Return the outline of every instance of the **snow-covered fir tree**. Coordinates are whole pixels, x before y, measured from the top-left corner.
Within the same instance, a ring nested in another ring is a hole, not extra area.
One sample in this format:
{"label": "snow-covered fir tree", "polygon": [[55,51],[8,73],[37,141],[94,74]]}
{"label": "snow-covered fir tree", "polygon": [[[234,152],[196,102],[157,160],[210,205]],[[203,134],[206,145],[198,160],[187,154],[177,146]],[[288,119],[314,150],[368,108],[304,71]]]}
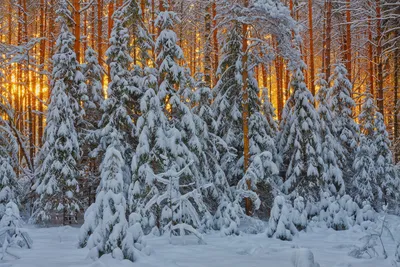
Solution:
{"label": "snow-covered fir tree", "polygon": [[192,110],[196,119],[196,129],[198,130],[200,141],[202,148],[202,153],[199,155],[200,171],[207,183],[213,184],[205,192],[205,201],[212,211],[216,209],[214,216],[214,228],[221,231],[224,235],[237,234],[240,221],[239,216],[241,212],[240,203],[235,199],[235,195],[229,184],[225,174],[220,164],[221,160],[221,154],[226,152],[230,149],[224,141],[224,140],[215,134],[216,125],[214,112],[211,107],[212,93],[211,89],[207,87],[205,83],[202,79],[202,75],[197,75],[195,85],[195,91],[190,96],[191,101],[190,104],[194,106]]}
{"label": "snow-covered fir tree", "polygon": [[21,248],[28,248],[28,249],[32,248],[33,242],[29,235],[25,229],[23,229],[22,220],[18,206],[11,200],[6,206],[6,210],[0,221],[0,230],[2,234],[2,239],[0,240],[0,244],[2,247],[3,253],[6,251],[8,246],[15,246]]}
{"label": "snow-covered fir tree", "polygon": [[100,143],[105,149],[105,154],[100,167],[101,179],[95,203],[85,212],[85,222],[81,229],[79,244],[82,248],[86,246],[91,250],[91,257],[96,258],[104,254],[112,254],[113,258],[136,260],[137,254],[142,248],[141,239],[134,238],[142,229],[136,224],[129,225],[127,219],[127,204],[125,192],[125,180],[127,169],[126,156],[129,145],[126,141],[130,133],[128,129],[133,129],[133,124],[128,114],[127,103],[129,99],[130,90],[128,81],[129,73],[128,69],[131,59],[127,51],[128,38],[128,32],[125,27],[126,9],[121,7],[113,16],[114,24],[110,40],[110,47],[107,51],[108,60],[111,75],[108,87],[108,97],[104,103],[103,109],[105,113],[101,121],[101,136]]}
{"label": "snow-covered fir tree", "polygon": [[377,147],[375,145],[375,116],[378,108],[375,106],[373,96],[369,93],[365,93],[364,102],[362,106],[362,111],[359,115],[360,129],[361,129],[362,137],[358,146],[354,164],[355,178],[353,182],[353,189],[355,192],[355,200],[361,205],[365,200],[371,204],[375,204],[375,199],[382,199],[382,192],[381,187],[378,186],[377,181],[376,169],[374,159]]}
{"label": "snow-covered fir tree", "polygon": [[61,29],[56,42],[56,52],[52,58],[53,67],[52,72],[52,85],[53,87],[58,80],[63,80],[63,82],[66,86],[66,93],[69,97],[70,105],[73,111],[75,128],[83,123],[84,110],[80,103],[87,101],[87,89],[84,76],[81,71],[81,67],[76,57],[76,54],[74,50],[75,37],[69,30],[68,25],[70,24],[71,14],[66,0],[60,0],[58,4],[58,8],[56,12],[58,15],[57,21],[61,24]]}
{"label": "snow-covered fir tree", "polygon": [[[153,60],[152,55],[151,57],[150,52],[154,46],[154,42],[151,35],[148,30],[142,18],[142,13],[146,11],[143,10],[142,11],[138,1],[128,1],[127,6],[128,17],[127,18],[127,24],[126,26],[129,31],[131,35],[135,36],[134,40],[130,47],[130,49],[134,50],[133,57],[134,55],[133,62],[137,67],[140,63],[140,71],[149,63],[149,60]],[[141,61],[137,60],[138,55]]]}
{"label": "snow-covered fir tree", "polygon": [[380,188],[376,187],[376,171],[374,162],[373,158],[376,152],[376,148],[374,144],[370,138],[368,138],[363,134],[361,134],[359,144],[357,148],[355,158],[353,164],[353,168],[354,176],[352,180],[353,182],[354,191],[353,193],[355,201],[360,204],[367,200],[370,203],[374,203],[375,194],[382,195],[382,192],[380,192]]}
{"label": "snow-covered fir tree", "polygon": [[[399,198],[400,188],[400,177],[396,174],[395,167],[393,161],[393,157],[392,153],[390,149],[390,142],[389,137],[383,117],[381,113],[376,112],[375,119],[375,126],[376,128],[374,138],[374,143],[376,150],[374,157],[375,166],[376,174],[376,178],[377,186],[381,189],[382,195],[378,198],[383,200],[386,204],[389,204],[389,208],[393,209],[397,202]],[[380,202],[374,203],[376,209],[380,210],[380,207],[385,203]]]}
{"label": "snow-covered fir tree", "polygon": [[329,91],[328,84],[324,78],[324,74],[320,74],[316,84],[319,89],[316,98],[318,102],[318,107],[317,111],[319,115],[321,124],[322,156],[324,163],[323,180],[328,190],[334,195],[343,195],[345,192],[345,184],[343,179],[343,175],[340,164],[345,160],[342,147],[335,137],[336,130],[332,120],[332,114],[329,106],[328,93]]}
{"label": "snow-covered fir tree", "polygon": [[286,170],[286,178],[283,187],[283,191],[288,194],[302,196],[307,200],[316,201],[319,196],[320,185],[322,184],[323,170],[324,164],[321,154],[320,119],[313,105],[314,101],[313,97],[305,85],[303,71],[299,68],[293,74],[291,85],[293,97],[291,101],[293,101],[293,107],[288,112],[287,119],[283,128],[290,128],[287,134],[286,144],[281,152],[283,159],[283,169]]}
{"label": "snow-covered fir tree", "polygon": [[207,212],[200,193],[196,188],[196,183],[186,183],[190,177],[188,170],[192,162],[182,166],[178,164],[185,164],[183,152],[188,151],[180,138],[180,133],[176,128],[172,128],[165,114],[159,96],[155,94],[154,90],[149,88],[142,99],[141,106],[142,115],[138,120],[137,127],[139,143],[132,161],[132,167],[133,179],[128,193],[131,213],[130,217],[131,223],[140,222],[146,232],[151,231],[155,234],[167,232],[180,235],[190,232],[202,237],[197,229],[201,227],[201,212]]}
{"label": "snow-covered fir tree", "polygon": [[294,200],[292,214],[291,213],[293,223],[299,232],[300,231],[305,230],[307,226],[308,221],[307,220],[307,212],[305,208],[304,198],[299,196]]}
{"label": "snow-covered fir tree", "polygon": [[328,215],[327,226],[335,230],[346,230],[350,227],[351,223],[348,219],[348,214],[335,198],[336,197],[331,197],[331,203],[330,203],[327,211]]}
{"label": "snow-covered fir tree", "polygon": [[55,212],[62,212],[63,223],[65,223],[66,216],[73,216],[75,212],[79,209],[78,195],[79,193],[77,165],[80,159],[80,149],[79,140],[76,127],[82,123],[84,111],[79,103],[87,101],[87,88],[82,74],[79,69],[80,67],[73,49],[75,39],[69,30],[67,24],[70,14],[66,1],[62,0],[59,4],[58,15],[57,21],[61,24],[61,29],[56,42],[56,52],[53,56],[53,64],[50,103],[47,112],[47,124],[45,130],[43,143],[44,143],[36,160],[36,180],[33,188],[40,197],[35,203],[36,209],[33,217],[40,220],[48,220],[52,217],[56,216]]}
{"label": "snow-covered fir tree", "polygon": [[65,223],[66,216],[74,216],[80,207],[78,196],[79,190],[78,179],[77,163],[79,159],[79,146],[77,133],[74,124],[74,115],[69,96],[67,94],[67,84],[65,84],[63,79],[58,79],[55,83],[51,91],[50,103],[47,112],[47,122],[44,135],[44,144],[38,157],[37,166],[36,181],[33,188],[39,196],[35,203],[34,218],[43,221],[56,218],[57,213],[62,213],[63,223]]}
{"label": "snow-covered fir tree", "polygon": [[115,128],[109,133],[110,143],[106,150],[104,158],[101,165],[101,179],[96,198],[96,202],[86,211],[85,222],[81,229],[79,244],[80,246],[89,248],[91,257],[97,258],[105,254],[111,254],[115,258],[119,258],[122,254],[124,259],[135,260],[135,250],[130,249],[136,245],[133,243],[125,242],[125,238],[127,238],[128,222],[126,218],[126,213],[127,205],[124,191],[123,170],[125,163],[121,151],[123,151],[122,136]]}
{"label": "snow-covered fir tree", "polygon": [[[215,112],[217,127],[216,134],[223,139],[226,144],[233,149],[228,151],[221,155],[221,165],[228,179],[230,185],[236,185],[238,181],[244,176],[243,159],[243,153],[244,149],[243,144],[242,105],[242,88],[240,80],[241,74],[240,74],[242,38],[242,28],[239,23],[235,23],[227,32],[226,39],[222,47],[222,56],[219,65],[218,70],[220,78],[213,90],[214,98],[212,107]],[[235,154],[231,153],[235,150]]]}
{"label": "snow-covered fir tree", "polygon": [[238,181],[237,190],[238,197],[248,197],[252,199],[253,203],[253,208],[261,218],[268,218],[269,214],[271,210],[274,197],[278,192],[282,182],[279,176],[279,169],[275,163],[271,152],[267,150],[254,156],[250,165],[242,179]]}
{"label": "snow-covered fir tree", "polygon": [[285,198],[282,196],[276,196],[274,202],[269,221],[267,232],[267,237],[274,237],[278,239],[290,241],[294,238],[292,237],[297,234],[297,229],[293,223],[289,208]]}
{"label": "snow-covered fir tree", "polygon": [[359,125],[360,130],[369,141],[373,141],[375,136],[375,117],[377,110],[377,108],[374,102],[373,96],[372,96],[369,92],[364,94],[364,101],[362,105],[362,109],[361,112],[358,117],[359,119]]}
{"label": "snow-covered fir tree", "polygon": [[[14,169],[16,166],[18,151],[18,146],[17,141],[14,137],[12,133],[8,123],[0,115],[0,218],[4,214],[6,206],[9,201],[13,201],[18,203],[17,198],[18,189],[17,184],[17,177]],[[10,108],[7,102],[0,104],[0,110],[4,107]],[[0,96],[0,103],[2,99]]]}
{"label": "snow-covered fir tree", "polygon": [[[9,156],[8,152],[2,151],[2,148],[0,148],[0,218],[4,214],[7,203],[11,201],[16,201],[17,185],[17,179],[10,156]],[[1,141],[0,144],[1,147]]]}
{"label": "snow-covered fir tree", "polygon": [[343,173],[343,177],[346,185],[351,185],[351,177],[353,176],[352,167],[355,156],[356,147],[358,142],[359,128],[353,118],[352,111],[355,105],[355,103],[351,96],[352,94],[352,85],[348,78],[346,67],[341,63],[337,63],[335,67],[333,75],[329,78],[333,84],[328,93],[329,102],[329,106],[332,113],[332,120],[335,133],[333,133],[342,147],[345,157],[345,161],[340,164]]}
{"label": "snow-covered fir tree", "polygon": [[85,61],[82,67],[83,74],[86,80],[87,88],[87,101],[84,102],[84,108],[85,112],[84,119],[84,132],[81,134],[84,141],[81,146],[82,151],[82,159],[81,166],[84,165],[84,169],[82,170],[86,175],[84,182],[85,187],[87,188],[88,198],[88,204],[90,205],[93,201],[92,199],[99,182],[98,176],[99,176],[97,167],[100,165],[101,158],[97,157],[91,157],[90,153],[98,146],[98,139],[96,133],[99,129],[99,122],[102,116],[102,108],[104,100],[104,95],[102,83],[102,79],[104,74],[104,70],[98,61],[98,54],[89,46],[85,52]]}
{"label": "snow-covered fir tree", "polygon": [[102,83],[102,76],[104,75],[104,71],[98,60],[98,54],[89,46],[85,52],[85,62],[82,67],[83,74],[86,80],[87,86],[87,100],[84,104],[85,114],[85,121],[90,124],[90,127],[95,129],[98,128],[98,123],[102,117],[101,109],[104,99],[104,95]]}
{"label": "snow-covered fir tree", "polygon": [[169,10],[168,2],[163,2],[165,10],[160,12],[156,20],[156,25],[161,29],[156,41],[157,63],[157,80],[153,83],[149,83],[144,96],[141,101],[141,116],[138,120],[137,127],[137,134],[139,143],[132,161],[132,170],[133,176],[129,191],[129,204],[135,218],[139,217],[146,232],[153,227],[153,233],[166,232],[176,235],[191,233],[201,237],[198,230],[208,224],[202,219],[211,217],[202,199],[201,190],[209,186],[201,180],[198,157],[202,148],[199,140],[194,117],[188,106],[184,104],[175,89],[176,87],[180,93],[187,82],[184,69],[178,65],[178,60],[183,58],[182,50],[177,44],[177,36],[172,29],[174,24],[179,21],[175,13]]}
{"label": "snow-covered fir tree", "polygon": [[[241,51],[243,38],[242,28],[239,22],[233,21],[227,33],[226,40],[223,46],[222,52],[223,56],[221,59],[218,71],[221,77],[214,89],[214,100],[212,106],[215,113],[216,120],[216,133],[227,145],[231,149],[221,151],[221,166],[227,177],[230,185],[237,185],[244,175],[244,147],[243,122],[243,90],[242,77],[243,73],[242,58],[243,56]],[[276,129],[272,118],[273,112],[270,108],[268,99],[266,99],[265,108],[263,111],[262,102],[258,96],[259,88],[252,69],[252,63],[256,60],[251,53],[248,57],[247,74],[248,74],[246,91],[249,100],[249,117],[248,122],[249,132],[247,137],[249,140],[249,149],[250,163],[255,156],[263,152],[269,151],[272,155],[272,159],[275,164],[280,164],[280,159],[275,145],[273,133]],[[264,200],[271,199],[271,189],[269,185],[258,186],[262,194]],[[272,202],[263,204],[272,207]],[[260,177],[259,181],[265,181]],[[263,114],[263,112],[268,112],[268,114]]]}
{"label": "snow-covered fir tree", "polygon": [[275,109],[272,104],[269,97],[269,91],[267,88],[263,88],[262,91],[262,102],[261,111],[262,113],[265,117],[268,123],[268,127],[266,127],[267,134],[271,137],[275,139],[277,135],[279,128],[278,123],[275,118],[276,114],[275,113]]}

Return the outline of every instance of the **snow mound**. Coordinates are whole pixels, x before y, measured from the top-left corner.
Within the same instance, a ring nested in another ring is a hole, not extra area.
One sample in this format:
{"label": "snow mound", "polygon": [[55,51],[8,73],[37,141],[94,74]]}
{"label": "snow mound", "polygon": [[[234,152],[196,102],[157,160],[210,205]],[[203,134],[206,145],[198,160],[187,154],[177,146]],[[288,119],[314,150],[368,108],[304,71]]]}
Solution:
{"label": "snow mound", "polygon": [[314,256],[310,249],[300,248],[294,251],[291,258],[291,261],[293,265],[293,267],[320,267],[320,265],[314,261]]}

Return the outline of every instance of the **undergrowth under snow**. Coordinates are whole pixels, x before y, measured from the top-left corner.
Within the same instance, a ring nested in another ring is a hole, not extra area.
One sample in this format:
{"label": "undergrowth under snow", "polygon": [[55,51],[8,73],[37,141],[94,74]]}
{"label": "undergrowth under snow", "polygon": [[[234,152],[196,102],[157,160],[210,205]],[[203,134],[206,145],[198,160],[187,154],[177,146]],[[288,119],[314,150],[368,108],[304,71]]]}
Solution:
{"label": "undergrowth under snow", "polygon": [[[131,266],[150,267],[225,267],[241,266],[251,267],[268,266],[293,267],[326,267],[394,267],[396,244],[388,235],[384,235],[385,247],[388,253],[388,258],[384,260],[379,244],[375,248],[380,255],[372,258],[366,257],[359,259],[348,256],[349,252],[357,246],[363,245],[360,239],[367,234],[358,226],[353,227],[349,230],[343,231],[314,227],[306,232],[302,232],[290,242],[267,237],[265,232],[257,234],[250,233],[265,227],[261,222],[255,223],[242,223],[242,233],[238,236],[222,236],[218,233],[212,233],[204,235],[205,244],[199,244],[195,236],[174,237],[171,241],[168,237],[147,236],[146,240],[152,251],[150,256],[143,255],[135,262],[114,260],[110,255],[103,256],[95,262],[88,257],[88,249],[77,249],[79,228],[66,226],[66,227],[39,228],[32,226],[27,227],[28,232],[34,241],[32,250],[10,248],[8,252],[21,258],[17,259],[7,255],[0,263],[0,267],[127,267]],[[389,216],[389,222],[395,231],[400,222],[400,217]],[[304,265],[310,258],[314,257],[315,265]],[[245,234],[243,230],[247,230]]]}

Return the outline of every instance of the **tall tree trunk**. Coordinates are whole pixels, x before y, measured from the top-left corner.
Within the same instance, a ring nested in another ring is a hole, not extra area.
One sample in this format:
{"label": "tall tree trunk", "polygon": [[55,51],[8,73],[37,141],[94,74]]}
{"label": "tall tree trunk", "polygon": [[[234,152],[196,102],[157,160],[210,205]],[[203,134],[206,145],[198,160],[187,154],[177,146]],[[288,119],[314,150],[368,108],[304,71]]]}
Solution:
{"label": "tall tree trunk", "polygon": [[74,12],[73,11],[74,17],[75,26],[74,29],[75,41],[74,48],[78,62],[81,62],[81,54],[80,50],[81,46],[81,24],[80,5],[80,0],[73,0],[73,4]]}
{"label": "tall tree trunk", "polygon": [[[55,41],[54,37],[55,31],[54,23],[51,22],[53,22],[55,18],[54,19],[55,8],[54,10],[55,5],[54,0],[50,0],[49,17],[49,31],[48,35],[49,35],[48,55],[50,56],[54,54],[54,47]],[[50,88],[51,88],[49,82],[50,84],[50,80],[49,78],[48,85],[47,96],[47,100],[49,100],[51,91]],[[53,70],[49,69],[49,73],[50,72]],[[44,135],[41,135],[41,139],[42,137]]]}
{"label": "tall tree trunk", "polygon": [[[114,7],[115,9],[114,3],[115,5],[114,0],[111,0],[108,5],[108,36],[107,34],[108,41],[111,37],[111,34],[113,26],[113,21],[112,17],[114,13]],[[110,73],[111,69],[109,65],[108,67],[108,78],[110,81]]]}
{"label": "tall tree trunk", "polygon": [[217,26],[217,22],[216,18],[217,14],[217,7],[216,0],[213,0],[212,5],[213,28],[213,45],[214,63],[214,67],[213,71],[214,79],[214,83],[213,81],[214,86],[217,84],[218,80],[218,75],[216,75],[218,69],[219,63],[219,52],[218,35],[218,31],[216,27]]}
{"label": "tall tree trunk", "polygon": [[205,24],[204,39],[204,80],[206,84],[206,86],[210,88],[211,86],[211,54],[212,52],[210,40],[211,34],[211,21],[212,3],[210,0],[207,4],[204,19]]}
{"label": "tall tree trunk", "polygon": [[373,47],[372,30],[371,21],[372,17],[370,16],[368,16],[368,64],[369,84],[369,88],[370,92],[375,99],[374,82],[374,66]]}
{"label": "tall tree trunk", "polygon": [[[243,55],[242,60],[242,76],[243,88],[242,86],[243,93],[242,98],[243,96],[242,103],[243,110],[242,117],[243,121],[244,155],[244,173],[246,172],[249,166],[250,162],[250,158],[249,127],[249,105],[248,82],[248,56],[247,52],[248,44],[247,36],[248,32],[248,26],[245,22],[242,25],[243,32],[242,51]],[[251,208],[252,204],[250,199],[246,197],[245,204],[246,215],[251,215]],[[249,4],[248,0],[244,0],[244,7],[247,8]],[[250,180],[246,181],[249,190],[251,190]]]}
{"label": "tall tree trunk", "polygon": [[325,43],[326,47],[325,52],[325,63],[324,63],[326,71],[325,74],[326,79],[329,79],[331,72],[331,41],[332,21],[332,0],[327,0],[326,5],[327,10],[326,15],[326,39]]}
{"label": "tall tree trunk", "polygon": [[377,91],[378,95],[377,104],[379,112],[384,116],[384,104],[383,83],[383,71],[382,44],[382,38],[381,17],[381,2],[380,0],[376,0],[376,19],[377,37],[376,35],[377,41],[377,56],[376,54],[377,62]]}
{"label": "tall tree trunk", "polygon": [[46,50],[45,43],[45,38],[44,40],[45,34],[44,29],[46,20],[45,19],[45,7],[44,0],[40,0],[40,32],[39,36],[43,38],[40,42],[40,50],[39,63],[40,69],[39,69],[41,73],[39,77],[39,97],[38,110],[39,108],[38,125],[39,147],[43,146],[42,145],[42,140],[44,125],[44,118],[43,114],[44,110],[43,104],[44,98],[45,82],[44,80],[45,76],[43,75],[45,59],[45,48]]}
{"label": "tall tree trunk", "polygon": [[351,56],[352,50],[351,30],[351,0],[347,0],[346,3],[346,67],[348,71],[348,78],[351,82],[352,80],[352,54]]}
{"label": "tall tree trunk", "polygon": [[[400,161],[400,139],[399,120],[400,112],[399,91],[400,67],[399,65],[400,63],[400,48],[395,49],[394,64],[394,78],[393,76],[394,82],[394,99],[393,97],[394,104],[393,102],[394,110],[394,137],[395,145],[398,147],[395,147],[395,151],[394,156],[396,162]],[[400,35],[400,31],[398,31],[399,33]]]}
{"label": "tall tree trunk", "polygon": [[[103,38],[103,0],[98,0],[97,3],[97,46],[98,58],[99,64],[103,65],[103,48],[102,50]],[[104,75],[102,75],[102,83],[104,86]]]}
{"label": "tall tree trunk", "polygon": [[315,94],[315,87],[314,83],[315,81],[314,56],[314,44],[313,39],[314,41],[313,34],[313,13],[312,0],[308,0],[308,10],[309,30],[309,46],[310,52],[309,50],[310,70],[310,81],[309,81],[311,92],[314,96]]}

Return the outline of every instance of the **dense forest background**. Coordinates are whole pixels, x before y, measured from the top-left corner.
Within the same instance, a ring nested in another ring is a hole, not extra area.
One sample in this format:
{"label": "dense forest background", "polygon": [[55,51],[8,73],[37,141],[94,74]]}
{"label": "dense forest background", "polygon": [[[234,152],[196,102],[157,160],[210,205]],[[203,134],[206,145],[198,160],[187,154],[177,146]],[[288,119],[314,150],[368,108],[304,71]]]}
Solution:
{"label": "dense forest background", "polygon": [[[369,88],[378,105],[379,110],[384,116],[392,142],[394,155],[398,161],[400,155],[399,138],[399,38],[400,9],[398,1],[382,0],[331,1],[327,0],[304,1],[293,0],[282,2],[289,7],[291,15],[299,24],[302,41],[300,45],[303,60],[309,66],[305,71],[305,78],[309,89],[314,94],[319,89],[315,85],[317,73],[322,72],[328,78],[332,72],[332,65],[340,59],[349,71],[349,79],[354,85],[352,98],[356,101],[355,116],[360,113],[364,93]],[[0,8],[1,66],[5,76],[1,82],[3,95],[15,110],[12,120],[13,128],[20,133],[18,143],[25,148],[20,150],[19,159],[22,168],[33,172],[33,158],[42,144],[43,131],[46,121],[44,114],[49,102],[49,86],[52,69],[51,59],[55,49],[55,41],[59,31],[59,25],[55,23],[57,6],[56,0],[4,0]],[[221,23],[221,7],[228,2],[243,4],[238,1],[224,1],[187,0],[183,1],[170,1],[171,9],[176,12],[182,22],[174,26],[186,59],[179,63],[188,67],[193,75],[204,72],[204,80],[208,86],[213,87],[219,79],[217,69],[221,55],[221,39],[224,35],[224,27]],[[93,0],[70,0],[71,15],[69,26],[76,39],[74,47],[79,62],[83,63],[85,50],[91,46],[98,54],[99,61],[105,71],[102,79],[103,87],[107,87],[109,73],[105,54],[113,25],[112,14],[121,5],[123,1]],[[277,118],[281,118],[283,107],[289,96],[289,85],[290,77],[286,59],[279,52],[276,38],[272,36],[259,36],[254,27],[248,27],[249,36],[266,40],[275,55],[270,59],[258,63],[254,70],[257,80],[261,87],[269,88],[270,99],[276,109]],[[158,0],[138,0],[141,10],[142,21],[154,39],[157,33],[157,28],[154,23],[159,7]],[[140,64],[140,53],[134,36],[131,41],[131,54],[135,63]],[[154,64],[154,50],[148,63]]]}

